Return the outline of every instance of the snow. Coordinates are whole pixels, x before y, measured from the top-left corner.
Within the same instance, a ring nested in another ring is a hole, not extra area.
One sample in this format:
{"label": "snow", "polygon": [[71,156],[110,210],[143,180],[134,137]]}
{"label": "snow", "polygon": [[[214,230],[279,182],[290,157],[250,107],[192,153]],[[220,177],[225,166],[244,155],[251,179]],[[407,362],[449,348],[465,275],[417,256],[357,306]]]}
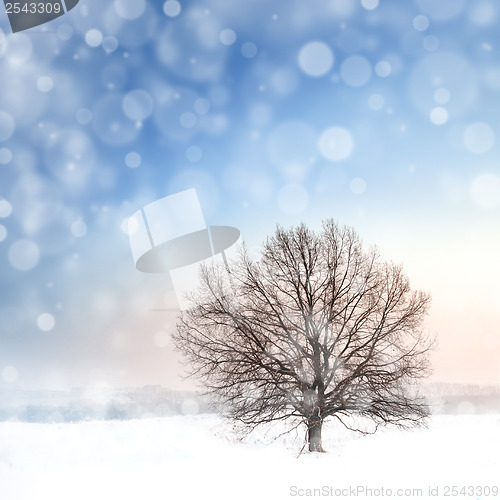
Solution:
{"label": "snow", "polygon": [[393,497],[397,488],[423,488],[426,497],[428,488],[439,486],[441,496],[445,486],[498,486],[498,467],[500,463],[500,415],[485,415],[433,416],[428,428],[409,431],[382,429],[374,435],[364,436],[350,432],[334,422],[326,423],[323,433],[325,454],[299,453],[303,443],[303,432],[289,434],[274,441],[262,431],[239,441],[228,424],[215,415],[178,416],[127,421],[90,422],[74,424],[33,424],[14,422],[0,422],[0,498],[8,500],[49,499],[181,499],[214,498],[224,499],[291,498],[292,486],[302,490],[327,487],[337,488],[362,487],[393,489]]}

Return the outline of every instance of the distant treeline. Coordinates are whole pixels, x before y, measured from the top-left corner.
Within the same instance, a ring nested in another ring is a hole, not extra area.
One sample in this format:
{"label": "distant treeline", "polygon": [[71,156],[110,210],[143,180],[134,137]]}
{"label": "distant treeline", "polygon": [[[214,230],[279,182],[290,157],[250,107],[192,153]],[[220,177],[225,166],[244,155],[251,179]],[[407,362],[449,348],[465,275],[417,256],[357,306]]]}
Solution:
{"label": "distant treeline", "polygon": [[208,413],[216,411],[216,405],[212,404],[209,398],[194,392],[184,392],[161,389],[155,390],[145,389],[102,393],[91,389],[87,391],[75,391],[70,395],[50,393],[50,397],[44,397],[39,392],[32,402],[26,400],[31,398],[23,397],[21,401],[8,402],[5,397],[0,400],[0,421],[15,421],[39,423],[52,423],[75,422],[98,420],[127,420],[140,418],[203,413]]}
{"label": "distant treeline", "polygon": [[431,409],[434,414],[475,414],[496,413],[500,414],[500,386],[490,385],[438,383],[427,384],[422,391],[425,395],[427,400],[431,406]]}
{"label": "distant treeline", "polygon": [[[146,386],[142,388],[101,390],[97,389],[76,388],[69,392],[20,391],[18,392],[0,393],[0,421],[14,421],[38,423],[58,423],[100,420],[127,420],[141,418],[219,412],[221,407],[207,397],[195,392],[174,391],[158,386]],[[424,386],[420,391],[426,398],[433,414],[469,414],[500,413],[500,387],[463,384],[430,383]]]}

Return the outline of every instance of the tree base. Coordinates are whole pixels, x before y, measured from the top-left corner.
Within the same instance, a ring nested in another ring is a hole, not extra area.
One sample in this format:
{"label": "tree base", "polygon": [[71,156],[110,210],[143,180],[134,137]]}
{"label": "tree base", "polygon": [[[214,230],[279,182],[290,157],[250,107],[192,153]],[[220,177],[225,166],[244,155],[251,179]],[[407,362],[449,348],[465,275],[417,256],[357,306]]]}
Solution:
{"label": "tree base", "polygon": [[322,421],[318,420],[314,420],[309,422],[308,427],[308,434],[309,452],[324,452],[322,445],[322,439],[321,435],[322,427]]}
{"label": "tree base", "polygon": [[309,446],[309,452],[325,453],[325,451],[322,447],[321,444],[317,445],[319,444],[310,443]]}

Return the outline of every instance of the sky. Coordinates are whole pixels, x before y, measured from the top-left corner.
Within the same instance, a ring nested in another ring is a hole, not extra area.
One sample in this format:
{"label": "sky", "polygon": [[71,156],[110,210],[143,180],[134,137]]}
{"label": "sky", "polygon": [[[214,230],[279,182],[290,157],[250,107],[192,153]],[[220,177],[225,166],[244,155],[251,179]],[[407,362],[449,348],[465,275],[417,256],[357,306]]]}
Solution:
{"label": "sky", "polygon": [[122,386],[159,384],[177,389],[192,386],[181,378],[184,366],[169,340],[179,309],[168,274],[147,274],[136,270],[130,246],[128,218],[144,206],[186,189],[195,187],[206,224],[236,226],[250,249],[254,252],[278,224],[289,226],[303,222],[316,229],[326,217],[354,227],[368,246],[377,244],[383,259],[401,263],[414,288],[429,291],[434,299],[425,328],[438,336],[438,349],[433,355],[434,379],[451,382],[500,384],[500,224],[500,35],[497,30],[500,7],[494,0],[209,0],[205,1],[81,0],[72,11],[42,26],[13,35],[4,8],[0,4],[0,387],[65,388],[82,385]]}

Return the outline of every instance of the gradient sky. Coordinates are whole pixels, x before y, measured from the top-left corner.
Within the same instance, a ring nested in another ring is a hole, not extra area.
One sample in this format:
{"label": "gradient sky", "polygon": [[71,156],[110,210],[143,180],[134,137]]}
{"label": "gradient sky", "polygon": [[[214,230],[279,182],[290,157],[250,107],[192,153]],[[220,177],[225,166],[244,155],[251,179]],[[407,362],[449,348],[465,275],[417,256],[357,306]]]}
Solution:
{"label": "gradient sky", "polygon": [[413,286],[430,292],[434,300],[426,327],[439,336],[439,349],[434,356],[434,378],[447,381],[500,383],[500,124],[500,5],[492,0],[211,0],[205,1],[81,0],[76,9],[42,27],[12,35],[4,9],[0,4],[0,387],[60,388],[87,384],[132,385],[155,383],[173,387],[188,387],[178,377],[183,371],[168,339],[176,318],[176,301],[167,275],[144,275],[134,268],[127,231],[127,218],[144,205],[187,188],[196,188],[207,223],[232,225],[239,228],[248,246],[255,251],[277,223],[290,226],[303,221],[316,229],[326,217],[355,227],[367,245],[377,244],[384,259],[402,262]]}

